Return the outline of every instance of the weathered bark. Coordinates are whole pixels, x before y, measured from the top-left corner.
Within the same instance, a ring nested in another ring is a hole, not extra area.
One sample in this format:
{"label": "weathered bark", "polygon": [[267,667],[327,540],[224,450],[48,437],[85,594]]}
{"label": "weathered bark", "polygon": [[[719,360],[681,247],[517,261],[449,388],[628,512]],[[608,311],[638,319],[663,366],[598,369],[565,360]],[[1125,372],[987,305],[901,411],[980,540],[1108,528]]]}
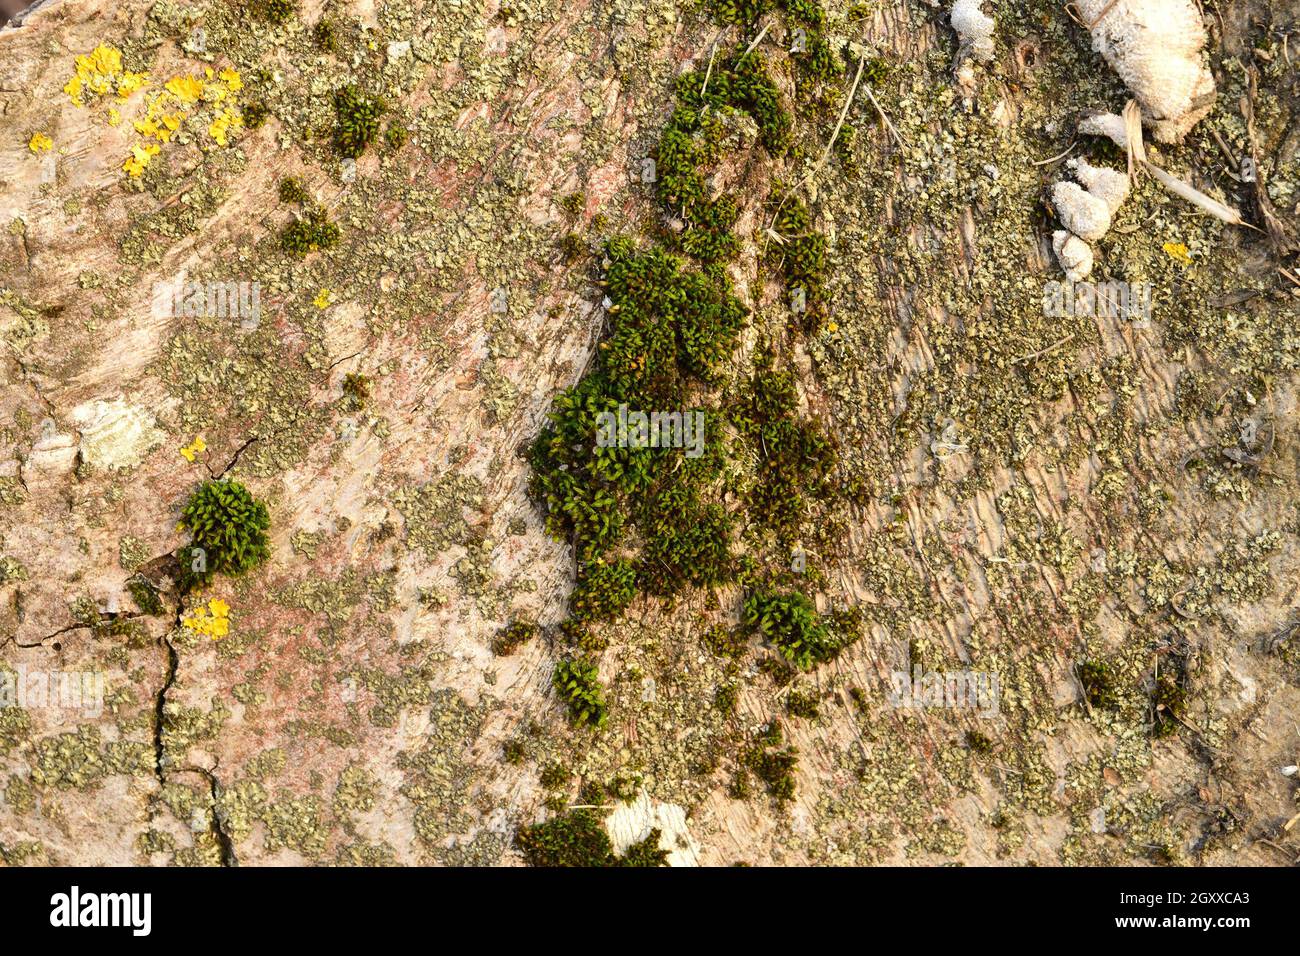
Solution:
{"label": "weathered bark", "polygon": [[[732,369],[737,384],[764,335],[798,371],[805,410],[837,437],[848,497],[818,504],[803,544],[820,607],[862,607],[870,623],[864,639],[793,685],[821,699],[819,719],[791,718],[754,645],[738,666],[709,652],[700,635],[737,615],[739,588],[636,602],[599,659],[612,714],[602,734],[569,728],[550,686],[558,649],[546,638],[497,658],[491,640],[512,617],[562,620],[574,569],[571,548],[546,536],[520,449],[538,433],[553,394],[581,378],[604,326],[598,252],[566,260],[563,237],[659,236],[666,218],[636,175],[670,109],[672,80],[688,59],[703,68],[720,26],[673,3],[542,3],[504,13],[496,4],[303,4],[288,27],[271,27],[228,5],[61,0],[0,33],[0,325],[6,343],[0,395],[0,660],[11,669],[103,673],[111,706],[96,715],[50,706],[0,709],[0,859],[26,863],[515,862],[514,829],[550,815],[538,772],[558,759],[572,771],[566,802],[583,779],[689,811],[678,862],[1294,862],[1298,829],[1291,717],[1300,703],[1295,446],[1298,272],[1284,240],[1300,204],[1294,14],[1281,3],[1230,2],[1209,26],[1219,102],[1182,146],[1160,146],[1163,163],[1240,208],[1271,237],[1202,218],[1145,179],[1098,247],[1099,276],[1154,284],[1152,322],[1043,314],[1044,284],[1059,277],[1044,197],[1082,109],[1120,110],[1127,93],[1054,3],[999,14],[994,62],[955,74],[957,46],[941,9],[914,2],[830,10],[829,35],[846,46],[847,72],[799,114],[800,149],[777,160],[756,147],[717,172],[741,200],[745,250],[730,272],[755,314]],[[139,180],[125,174],[138,98],[109,126],[110,96],[80,109],[62,91],[79,55],[110,42],[154,80],[232,65],[272,118],[218,147],[203,127],[163,146]],[[235,476],[271,503],[273,559],[184,602],[172,588],[180,506],[202,478]],[[799,183],[830,243],[831,322],[813,337],[791,333],[765,249],[774,177]],[[384,90],[389,112],[412,130],[405,146],[374,145],[349,172],[330,149],[331,90],[354,77]],[[996,673],[1002,693],[998,715],[889,707],[890,673],[923,670]],[[745,741],[775,715],[800,756],[793,803],[728,793]],[[175,316],[154,306],[158,287],[178,277],[260,283],[260,321]],[[277,243],[295,210],[277,196],[284,176],[298,176],[344,231],[340,247],[294,260]],[[1186,668],[1177,731],[1154,739],[1148,706],[1163,666]],[[890,64],[854,98],[832,160],[817,168],[860,55]],[[1120,698],[1114,712],[1083,701],[1077,668],[1105,660]],[[231,604],[232,633],[214,642],[180,623],[213,596]],[[162,585],[162,614],[145,615],[127,585],[136,574]],[[339,52],[320,52],[309,33],[324,14],[339,26]],[[718,687],[740,684],[737,717],[716,709]],[[364,407],[344,389],[349,373],[372,382]],[[1261,185],[1235,182],[1244,155],[1255,157]],[[207,445],[192,463],[179,453],[198,435]],[[766,39],[779,62],[783,27]],[[743,493],[726,503],[744,521]]]}

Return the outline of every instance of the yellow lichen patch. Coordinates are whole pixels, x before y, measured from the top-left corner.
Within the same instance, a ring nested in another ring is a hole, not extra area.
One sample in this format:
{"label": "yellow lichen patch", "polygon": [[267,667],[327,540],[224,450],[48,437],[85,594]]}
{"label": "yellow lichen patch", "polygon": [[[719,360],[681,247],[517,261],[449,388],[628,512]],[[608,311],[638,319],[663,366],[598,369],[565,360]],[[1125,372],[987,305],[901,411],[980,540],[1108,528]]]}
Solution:
{"label": "yellow lichen patch", "polygon": [[314,299],[314,305],[319,309],[323,310],[327,308],[332,304],[334,294],[332,290],[325,288],[321,288]]}
{"label": "yellow lichen patch", "polygon": [[132,177],[139,177],[147,167],[152,157],[158,153],[160,148],[156,145],[149,144],[144,146],[138,145],[132,147],[132,153],[123,164],[123,169]]}
{"label": "yellow lichen patch", "polygon": [[[227,67],[218,73],[211,67],[205,67],[203,75],[174,75],[148,98],[142,116],[131,121],[134,130],[146,140],[169,143],[191,114],[210,106],[213,112],[207,123],[207,134],[220,146],[229,146],[231,132],[240,129],[243,123],[237,101],[243,82],[238,70]],[[76,106],[85,106],[87,93],[99,96],[116,91],[118,103],[125,103],[133,93],[148,88],[149,73],[122,70],[121,50],[102,45],[90,53],[77,58],[75,71],[64,89]],[[132,147],[132,154],[123,162],[123,168],[130,177],[140,177],[158,150],[156,145],[144,141]],[[107,125],[117,128],[123,120],[121,112],[111,106],[107,113]]]}
{"label": "yellow lichen patch", "polygon": [[134,121],[133,125],[137,132],[144,136],[153,138],[163,143],[168,143],[187,117],[185,109],[169,110],[174,98],[168,92],[160,92],[149,99],[144,117]]}
{"label": "yellow lichen patch", "polygon": [[78,56],[75,63],[75,72],[63,89],[75,105],[84,107],[84,96],[87,92],[99,96],[115,90],[123,75],[121,60],[121,51],[113,47],[101,44],[89,54]]}
{"label": "yellow lichen patch", "polygon": [[148,82],[148,74],[143,72],[137,73],[128,71],[123,73],[117,84],[117,96],[119,100],[124,102],[135,92],[145,87]]}
{"label": "yellow lichen patch", "polygon": [[53,142],[51,138],[42,133],[38,132],[33,134],[29,142],[28,146],[31,151],[38,154],[50,150],[53,146]]}
{"label": "yellow lichen patch", "polygon": [[196,456],[206,450],[206,443],[202,436],[196,436],[192,442],[187,446],[181,448],[180,453],[186,460],[192,463],[196,460]]}
{"label": "yellow lichen patch", "polygon": [[187,629],[210,637],[215,640],[225,636],[229,633],[229,604],[218,598],[212,598],[205,607],[199,608],[186,614],[182,622]]}
{"label": "yellow lichen patch", "polygon": [[165,87],[166,91],[176,97],[182,104],[191,105],[198,102],[203,95],[205,86],[203,80],[193,76],[176,76],[167,81]]}
{"label": "yellow lichen patch", "polygon": [[242,126],[242,118],[236,109],[227,106],[214,118],[208,129],[209,134],[219,145],[224,147],[228,145],[227,133],[233,130]]}
{"label": "yellow lichen patch", "polygon": [[1163,245],[1163,251],[1173,260],[1180,265],[1185,267],[1192,264],[1192,260],[1188,247],[1183,243],[1176,243],[1170,242]]}

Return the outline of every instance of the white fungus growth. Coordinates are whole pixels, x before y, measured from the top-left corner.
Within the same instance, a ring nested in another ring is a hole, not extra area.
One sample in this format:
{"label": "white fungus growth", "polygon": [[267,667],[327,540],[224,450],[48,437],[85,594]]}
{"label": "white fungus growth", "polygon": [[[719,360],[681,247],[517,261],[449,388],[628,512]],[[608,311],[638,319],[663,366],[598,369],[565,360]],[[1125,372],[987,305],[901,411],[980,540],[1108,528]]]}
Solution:
{"label": "white fungus growth", "polygon": [[1080,281],[1089,275],[1094,264],[1094,255],[1088,243],[1101,238],[1110,229],[1112,217],[1130,194],[1130,179],[1127,174],[1110,168],[1093,166],[1083,159],[1074,159],[1067,164],[1079,182],[1064,181],[1056,183],[1051,189],[1051,201],[1064,228],[1053,233],[1053,249],[1060,264],[1071,281]]}
{"label": "white fungus growth", "polygon": [[1111,211],[1106,201],[1088,192],[1075,182],[1066,181],[1057,183],[1052,187],[1051,196],[1053,205],[1061,222],[1069,231],[1085,241],[1095,241],[1105,235],[1111,225]]}
{"label": "white fungus growth", "polygon": [[1110,168],[1093,166],[1083,159],[1073,159],[1068,164],[1076,178],[1090,194],[1104,200],[1112,217],[1128,197],[1130,189],[1129,175]]}
{"label": "white fungus growth", "polygon": [[1087,278],[1094,266],[1094,257],[1090,246],[1080,238],[1063,229],[1053,232],[1053,249],[1059,262],[1066,273],[1067,278],[1072,282],[1078,282]]}
{"label": "white fungus growth", "polygon": [[992,60],[994,56],[993,32],[995,24],[992,18],[983,13],[980,0],[956,0],[951,10],[950,21],[953,28],[960,36],[964,47],[967,47],[975,58],[984,61]]}
{"label": "white fungus growth", "polygon": [[1142,105],[1144,119],[1158,142],[1177,142],[1211,109],[1216,91],[1214,78],[1203,61],[1202,52],[1208,37],[1195,0],[1076,0],[1080,16],[1089,25],[1094,48],[1118,74]]}
{"label": "white fungus growth", "polygon": [[1131,101],[1125,109],[1125,118],[1111,114],[1094,114],[1083,119],[1079,124],[1079,133],[1107,136],[1122,148],[1130,152],[1131,164],[1136,164],[1136,168],[1145,171],[1168,190],[1202,210],[1228,224],[1243,225],[1243,219],[1237,210],[1210,196],[1152,163],[1146,156],[1140,123],[1135,122],[1131,125],[1125,120],[1131,109],[1140,112],[1136,101]]}
{"label": "white fungus growth", "polygon": [[1122,149],[1128,149],[1128,140],[1126,123],[1123,117],[1112,113],[1099,112],[1083,117],[1078,124],[1078,131],[1082,134],[1108,137]]}

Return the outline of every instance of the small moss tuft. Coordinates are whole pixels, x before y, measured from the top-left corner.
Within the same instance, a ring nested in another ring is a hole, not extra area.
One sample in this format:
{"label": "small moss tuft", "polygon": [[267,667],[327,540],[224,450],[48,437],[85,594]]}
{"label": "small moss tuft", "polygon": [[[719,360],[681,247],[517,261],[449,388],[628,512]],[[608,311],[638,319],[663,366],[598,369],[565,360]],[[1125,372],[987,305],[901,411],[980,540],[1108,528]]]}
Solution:
{"label": "small moss tuft", "polygon": [[336,224],[329,220],[327,215],[322,209],[312,209],[305,218],[296,219],[284,228],[281,234],[281,245],[284,250],[301,258],[311,252],[330,248],[336,245],[341,237],[341,230]]}
{"label": "small moss tuft", "polygon": [[797,750],[791,746],[782,748],[783,735],[780,723],[774,720],[761,731],[753,744],[743,755],[743,763],[764,785],[769,795],[781,802],[794,800],[796,789],[794,774],[798,764]]}
{"label": "small moss tuft", "polygon": [[285,177],[279,182],[278,193],[281,202],[303,205],[311,201],[310,194],[300,179],[296,177]]}
{"label": "small moss tuft", "polygon": [[786,699],[786,710],[790,715],[810,720],[817,719],[820,715],[819,701],[815,694],[799,690],[791,690]]}
{"label": "small moss tuft", "polygon": [[279,25],[286,23],[297,13],[297,5],[291,0],[250,0],[250,7],[254,14],[264,20]]}
{"label": "small moss tuft", "polygon": [[503,758],[507,764],[518,765],[522,763],[526,756],[526,746],[520,739],[513,739],[504,743],[503,748]]}
{"label": "small moss tuft", "polygon": [[342,385],[343,394],[350,407],[361,411],[366,407],[371,397],[372,392],[371,381],[369,377],[362,373],[350,372],[344,378]]}
{"label": "small moss tuft", "polygon": [[535,636],[538,627],[534,622],[516,618],[493,639],[492,650],[497,656],[509,656]]}
{"label": "small moss tuft", "polygon": [[327,18],[321,18],[314,26],[312,32],[312,38],[317,48],[324,52],[333,53],[337,51],[337,35],[333,22]]}
{"label": "small moss tuft", "polygon": [[1089,707],[1104,710],[1113,711],[1119,709],[1120,701],[1118,690],[1111,666],[1102,660],[1090,659],[1080,663],[1077,667],[1076,671]]}
{"label": "small moss tuft", "polygon": [[400,150],[408,142],[410,133],[406,125],[399,121],[394,120],[389,123],[385,129],[384,136],[385,143],[389,150],[395,152]]}
{"label": "small moss tuft", "polygon": [[812,602],[804,595],[798,592],[782,593],[755,591],[746,598],[743,611],[743,621],[746,627],[757,633],[770,643],[789,661],[804,669],[832,659],[839,649]]}
{"label": "small moss tuft", "polygon": [[262,101],[251,101],[241,106],[240,111],[244,126],[250,129],[257,129],[263,125],[270,114],[269,108]]}
{"label": "small moss tuft", "polygon": [[1152,737],[1163,738],[1174,735],[1183,725],[1187,694],[1186,690],[1187,670],[1182,658],[1172,655],[1163,661],[1156,678],[1151,701],[1152,725]]}
{"label": "small moss tuft", "polygon": [[667,866],[668,851],[661,848],[660,843],[663,833],[657,828],[652,828],[645,838],[629,846],[623,856],[617,859],[617,865],[621,867],[658,867]]}
{"label": "small moss tuft", "polygon": [[134,575],[127,583],[128,590],[140,611],[148,616],[157,616],[162,614],[164,610],[159,590],[154,584],[142,575]]}
{"label": "small moss tuft", "polygon": [[546,766],[541,772],[539,778],[542,787],[548,790],[558,790],[566,786],[571,776],[570,772],[561,762],[553,761]]}
{"label": "small moss tuft", "polygon": [[378,134],[380,117],[386,109],[382,100],[368,97],[359,92],[355,86],[348,85],[335,92],[334,102],[336,117],[334,143],[337,151],[342,157],[354,159],[362,155]]}
{"label": "small moss tuft", "polygon": [[553,677],[553,684],[558,694],[568,705],[572,721],[577,725],[589,725],[599,729],[604,727],[608,717],[602,685],[599,680],[597,666],[594,661],[576,659],[562,661],[557,665]]}
{"label": "small moss tuft", "polygon": [[265,504],[257,500],[247,488],[237,481],[222,479],[203,482],[187,501],[180,518],[180,526],[191,535],[191,542],[179,552],[185,589],[207,582],[216,573],[235,575],[241,574],[263,563],[269,556],[268,530],[271,522]]}

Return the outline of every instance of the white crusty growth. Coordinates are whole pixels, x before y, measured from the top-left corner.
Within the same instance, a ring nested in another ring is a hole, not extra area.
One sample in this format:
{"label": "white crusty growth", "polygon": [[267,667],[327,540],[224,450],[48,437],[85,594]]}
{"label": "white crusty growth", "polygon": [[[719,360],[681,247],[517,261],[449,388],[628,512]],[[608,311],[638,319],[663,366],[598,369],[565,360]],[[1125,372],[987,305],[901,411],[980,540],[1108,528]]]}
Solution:
{"label": "white crusty growth", "polygon": [[1083,159],[1073,159],[1068,164],[1076,178],[1090,194],[1103,200],[1112,216],[1129,196],[1130,182],[1127,174],[1110,168],[1093,166]]}
{"label": "white crusty growth", "polygon": [[1094,49],[1103,56],[1141,103],[1144,119],[1159,142],[1177,142],[1211,109],[1216,90],[1214,78],[1203,62],[1202,52],[1208,37],[1195,0],[1076,0],[1080,16],[1090,28]]}
{"label": "white crusty growth", "polygon": [[1062,224],[1073,234],[1086,241],[1094,241],[1104,236],[1109,229],[1111,222],[1111,211],[1105,200],[1090,193],[1075,182],[1063,181],[1055,184],[1051,191],[1052,203]]}
{"label": "white crusty growth", "polygon": [[1128,140],[1126,123],[1122,116],[1111,113],[1100,112],[1086,116],[1079,121],[1078,129],[1081,134],[1107,137],[1122,149],[1128,149]]}
{"label": "white crusty growth", "polygon": [[993,32],[995,24],[992,18],[983,13],[980,0],[956,0],[951,10],[950,23],[975,58],[984,61],[992,60],[994,54]]}
{"label": "white crusty growth", "polygon": [[1094,263],[1094,257],[1090,246],[1078,237],[1063,229],[1053,232],[1053,249],[1070,282],[1081,282],[1090,274]]}
{"label": "white crusty growth", "polygon": [[1112,218],[1129,195],[1130,179],[1127,174],[1109,168],[1093,166],[1083,159],[1075,159],[1068,164],[1079,182],[1064,181],[1054,184],[1050,193],[1051,201],[1064,228],[1053,234],[1053,249],[1059,262],[1071,281],[1080,281],[1088,276],[1094,263],[1093,253],[1088,243],[1102,238],[1110,228]]}
{"label": "white crusty growth", "polygon": [[[1078,128],[1080,133],[1108,137],[1123,149],[1130,150],[1137,168],[1148,172],[1167,189],[1206,212],[1229,224],[1240,225],[1244,223],[1238,211],[1211,197],[1152,163],[1146,157],[1140,124],[1129,125],[1124,117],[1106,113],[1098,113],[1086,117],[1080,121]],[[1127,116],[1134,103],[1124,109]]]}

